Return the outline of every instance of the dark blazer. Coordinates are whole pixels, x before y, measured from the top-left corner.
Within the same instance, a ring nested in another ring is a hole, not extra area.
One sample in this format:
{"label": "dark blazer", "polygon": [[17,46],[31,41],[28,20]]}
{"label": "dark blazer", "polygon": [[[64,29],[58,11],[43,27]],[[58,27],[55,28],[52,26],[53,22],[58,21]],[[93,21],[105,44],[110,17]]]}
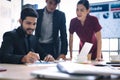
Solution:
{"label": "dark blazer", "polygon": [[[52,34],[53,38],[53,41],[54,47],[57,53],[59,47],[60,51],[59,51],[62,55],[64,53],[66,56],[67,52],[68,43],[67,40],[66,27],[66,23],[65,14],[64,13],[58,10],[55,10],[53,14],[53,36]],[[44,9],[41,9],[37,10],[37,11],[39,15],[38,22],[37,20],[37,25],[36,29],[35,34],[39,39],[41,35],[40,36],[41,31],[40,33],[41,29],[41,24],[42,22]],[[58,47],[59,43],[58,45],[59,41],[59,32],[60,34],[60,41],[61,45],[62,46]]]}
{"label": "dark blazer", "polygon": [[[12,31],[6,32],[3,36],[3,41],[1,47],[1,54],[0,52],[1,56],[1,61],[4,63],[22,63],[21,60],[30,50],[27,49],[26,41],[26,37],[25,33],[22,28],[23,27],[19,27],[19,28]],[[32,35],[30,37],[30,48],[35,51],[35,52],[40,54],[41,59],[43,59],[46,55],[38,43],[38,41],[36,37]]]}

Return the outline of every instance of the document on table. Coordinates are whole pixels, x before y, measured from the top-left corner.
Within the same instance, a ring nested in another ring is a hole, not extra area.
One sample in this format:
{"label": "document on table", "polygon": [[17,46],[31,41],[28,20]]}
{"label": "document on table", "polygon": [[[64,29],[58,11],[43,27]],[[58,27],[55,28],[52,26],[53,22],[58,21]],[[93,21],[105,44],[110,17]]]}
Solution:
{"label": "document on table", "polygon": [[37,61],[34,63],[28,63],[25,65],[30,66],[56,66],[57,64],[57,63],[61,62],[65,62],[63,61],[56,60],[52,62],[42,61]]}

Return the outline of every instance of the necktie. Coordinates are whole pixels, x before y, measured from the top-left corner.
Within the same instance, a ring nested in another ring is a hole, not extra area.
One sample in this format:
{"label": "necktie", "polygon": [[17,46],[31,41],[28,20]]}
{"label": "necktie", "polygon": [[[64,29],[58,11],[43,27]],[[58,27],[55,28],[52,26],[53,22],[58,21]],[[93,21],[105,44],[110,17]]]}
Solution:
{"label": "necktie", "polygon": [[27,36],[25,36],[25,42],[27,54],[30,50],[30,36],[25,35]]}

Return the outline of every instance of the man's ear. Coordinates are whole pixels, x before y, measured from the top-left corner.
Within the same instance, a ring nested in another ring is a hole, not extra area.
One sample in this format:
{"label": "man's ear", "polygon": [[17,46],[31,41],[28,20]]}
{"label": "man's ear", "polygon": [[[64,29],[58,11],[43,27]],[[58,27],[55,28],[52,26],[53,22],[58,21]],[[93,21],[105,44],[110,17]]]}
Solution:
{"label": "man's ear", "polygon": [[22,24],[22,20],[20,19],[19,18],[19,23]]}

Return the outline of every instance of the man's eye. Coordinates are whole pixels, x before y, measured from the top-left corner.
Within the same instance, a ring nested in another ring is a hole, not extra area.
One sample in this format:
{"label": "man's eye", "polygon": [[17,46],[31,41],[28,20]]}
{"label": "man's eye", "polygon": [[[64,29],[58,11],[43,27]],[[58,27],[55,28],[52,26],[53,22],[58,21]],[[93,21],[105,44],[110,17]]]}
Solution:
{"label": "man's eye", "polygon": [[27,22],[29,23],[25,23],[28,24],[30,25],[32,23]]}
{"label": "man's eye", "polygon": [[32,24],[35,25],[36,25],[36,23]]}
{"label": "man's eye", "polygon": [[79,11],[84,12],[84,10],[82,9]]}

